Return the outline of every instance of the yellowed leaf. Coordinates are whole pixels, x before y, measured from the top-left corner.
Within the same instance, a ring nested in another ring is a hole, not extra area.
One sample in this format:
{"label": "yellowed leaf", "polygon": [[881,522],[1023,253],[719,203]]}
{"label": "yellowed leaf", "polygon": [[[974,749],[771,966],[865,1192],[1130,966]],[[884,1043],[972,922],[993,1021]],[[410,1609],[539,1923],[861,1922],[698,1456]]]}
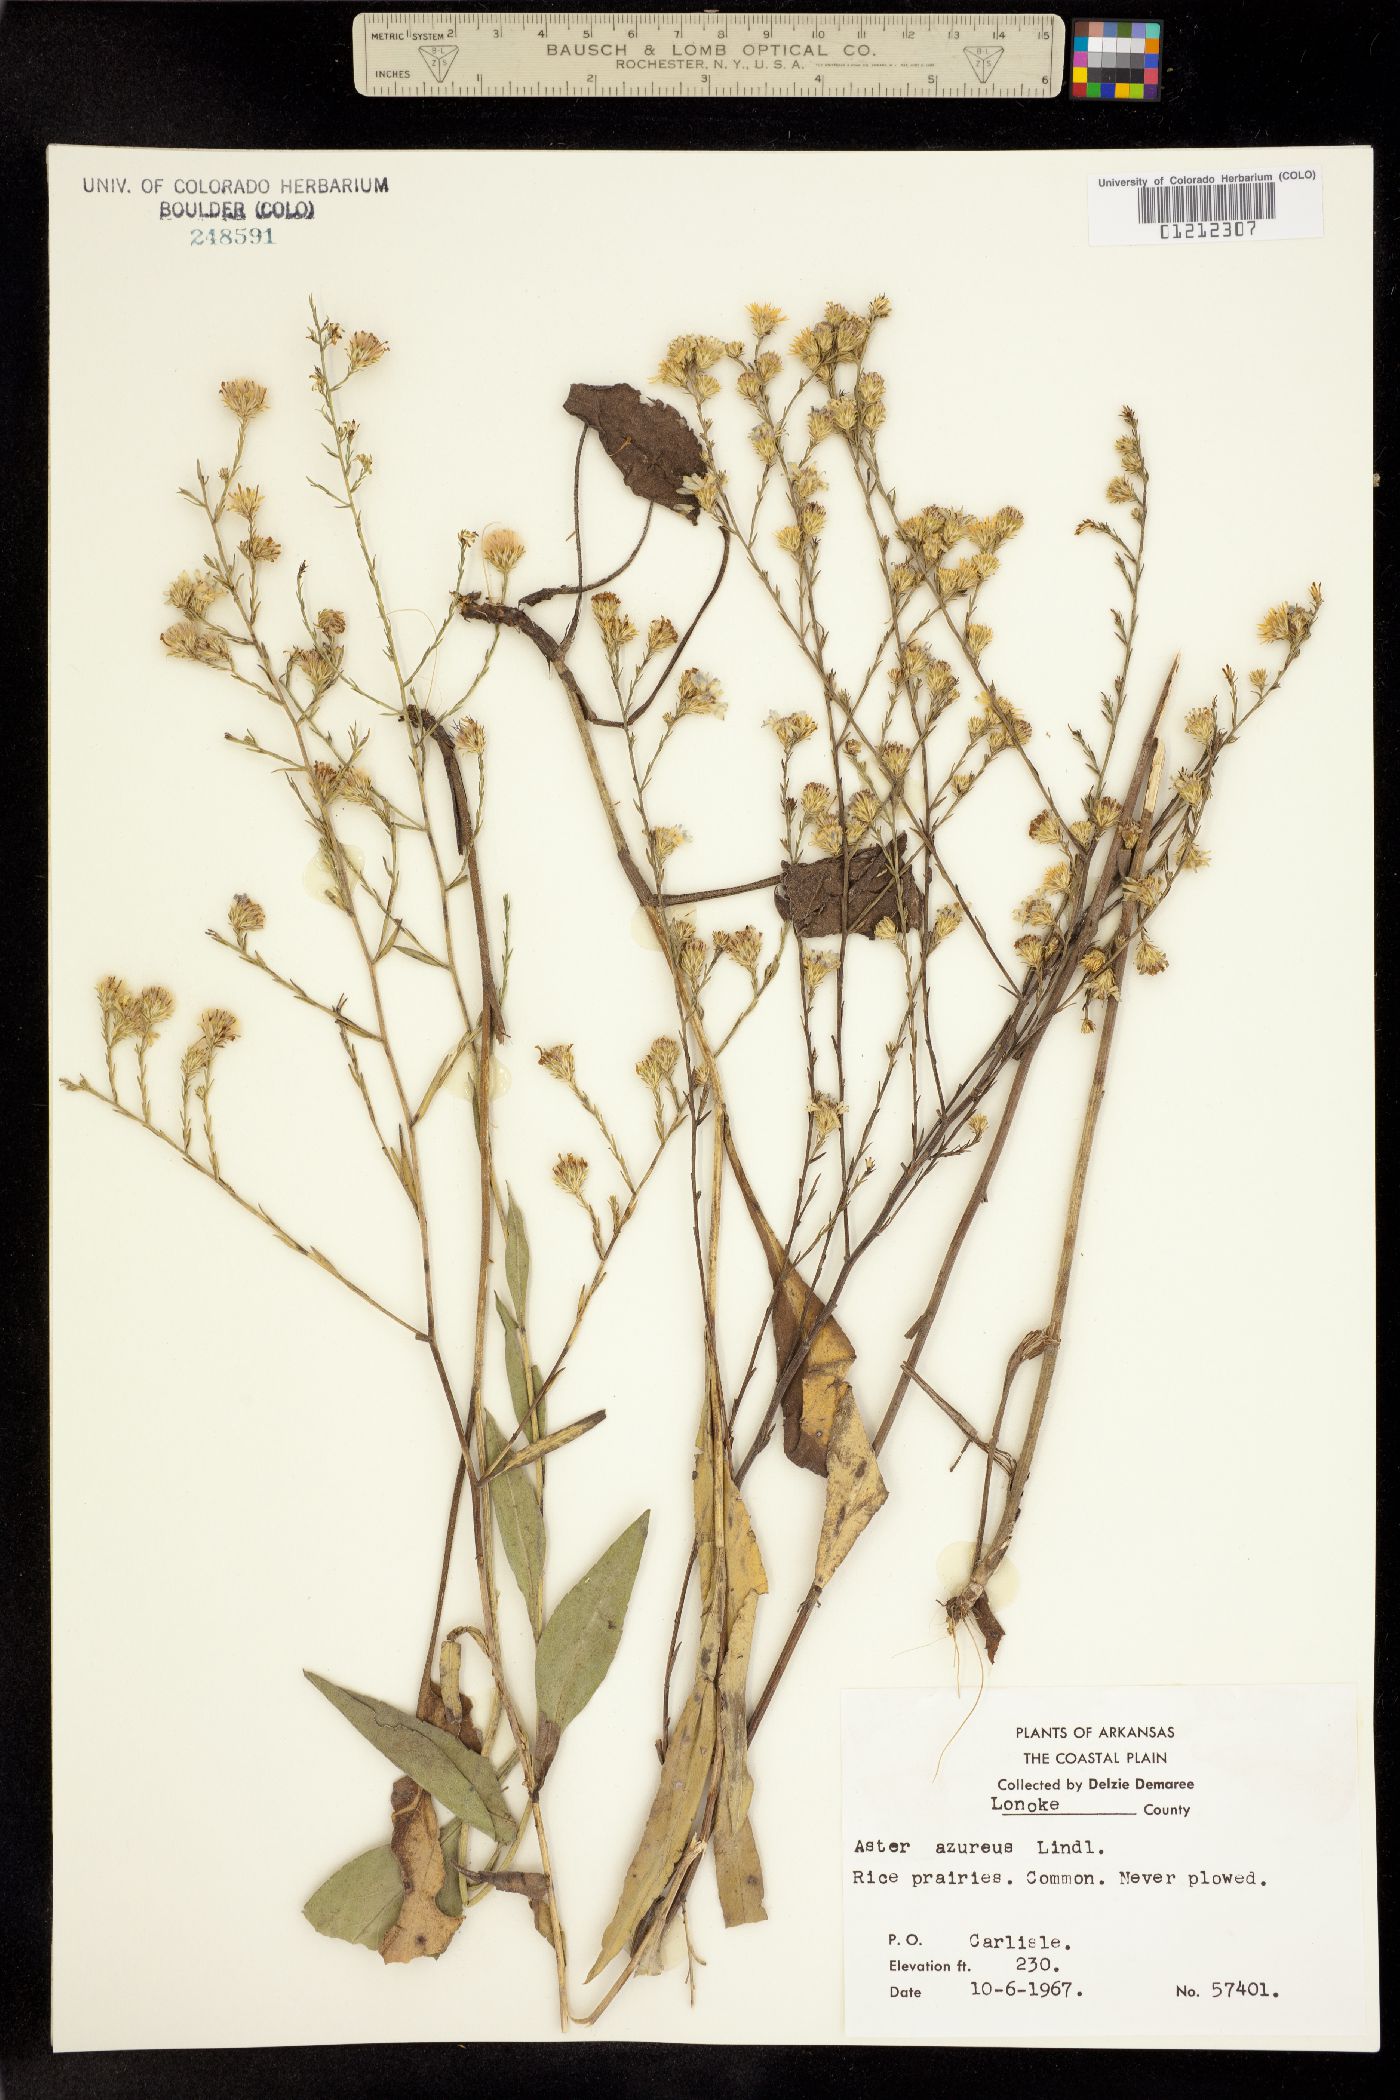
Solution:
{"label": "yellowed leaf", "polygon": [[397,1920],[386,1933],[379,1950],[385,1963],[404,1963],[425,1955],[435,1958],[445,1950],[462,1921],[441,1911],[436,1900],[445,1883],[446,1871],[436,1812],[431,1796],[407,1777],[397,1780],[390,1794],[393,1829],[391,1847],[403,1881],[404,1899]]}
{"label": "yellowed leaf", "polygon": [[873,1449],[849,1385],[842,1384],[828,1456],[826,1505],[816,1558],[815,1584],[820,1589],[829,1582],[868,1523],[888,1497]]}
{"label": "yellowed leaf", "polygon": [[697,1680],[673,1731],[663,1762],[661,1776],[638,1849],[627,1871],[619,1901],[587,1980],[592,1981],[616,1956],[628,1948],[648,1913],[669,1891],[696,1838],[703,1816],[716,1750],[716,1693],[714,1684]]}
{"label": "yellowed leaf", "polygon": [[805,1345],[802,1369],[789,1380],[782,1397],[785,1453],[795,1464],[822,1475],[827,1472],[828,1451],[835,1426],[845,1374],[855,1360],[855,1348],[825,1304],[789,1263],[785,1249],[757,1207],[750,1210],[777,1292],[772,1316],[779,1373]]}
{"label": "yellowed leaf", "polygon": [[758,1596],[767,1590],[766,1575],[749,1516],[733,1480],[724,1436],[722,1404],[713,1389],[708,1394],[697,1454],[694,1499],[701,1614],[694,1682],[667,1746],[656,1795],[589,1981],[626,1949],[637,1947],[642,1971],[651,1974],[685,1871],[704,1843],[708,1823],[713,1820],[717,1875],[727,1924],[763,1918],[761,1869],[747,1813],[753,1787],[747,1771],[747,1678]]}

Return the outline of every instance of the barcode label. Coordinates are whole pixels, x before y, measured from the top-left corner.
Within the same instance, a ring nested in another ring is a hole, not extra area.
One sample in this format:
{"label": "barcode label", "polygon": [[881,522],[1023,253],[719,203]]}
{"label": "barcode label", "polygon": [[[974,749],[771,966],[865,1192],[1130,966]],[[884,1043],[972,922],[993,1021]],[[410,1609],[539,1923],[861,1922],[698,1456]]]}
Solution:
{"label": "barcode label", "polygon": [[1230,181],[1191,186],[1173,184],[1160,188],[1140,188],[1137,192],[1138,219],[1145,224],[1234,220],[1251,221],[1275,219],[1276,184],[1271,180],[1242,181]]}
{"label": "barcode label", "polygon": [[1245,245],[1280,239],[1319,238],[1323,235],[1322,172],[1316,165],[1272,166],[1240,157],[1237,166],[1182,167],[1180,160],[1156,173],[1140,159],[1121,172],[1091,174],[1088,179],[1088,229],[1090,245],[1178,246],[1204,242]]}

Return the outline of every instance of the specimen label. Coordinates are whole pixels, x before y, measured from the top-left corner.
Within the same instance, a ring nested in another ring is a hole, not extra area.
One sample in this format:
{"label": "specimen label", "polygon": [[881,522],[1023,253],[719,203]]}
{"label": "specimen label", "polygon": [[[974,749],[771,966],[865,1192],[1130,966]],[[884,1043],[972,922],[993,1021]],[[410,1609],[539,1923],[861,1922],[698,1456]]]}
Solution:
{"label": "specimen label", "polygon": [[1140,158],[1127,167],[1088,176],[1089,245],[1179,245],[1189,242],[1240,243],[1321,238],[1324,232],[1322,170],[1315,163],[1282,164],[1269,157],[1230,154],[1205,166],[1176,166],[1165,160],[1144,166]]}
{"label": "specimen label", "polygon": [[889,2039],[1077,2041],[1096,2038],[1228,2046],[1287,2039],[1365,2048],[1376,2023],[1375,1955],[1367,1947],[1357,1764],[1357,1696],[1351,1686],[997,1689],[957,1696],[945,1690],[849,1691],[843,1695],[843,1896],[847,2033]]}
{"label": "specimen label", "polygon": [[1044,13],[970,14],[796,14],[708,10],[685,13],[372,12],[355,17],[353,39],[356,88],[363,95],[411,97],[670,97],[1043,99],[1060,92],[1065,31],[1060,17]]}

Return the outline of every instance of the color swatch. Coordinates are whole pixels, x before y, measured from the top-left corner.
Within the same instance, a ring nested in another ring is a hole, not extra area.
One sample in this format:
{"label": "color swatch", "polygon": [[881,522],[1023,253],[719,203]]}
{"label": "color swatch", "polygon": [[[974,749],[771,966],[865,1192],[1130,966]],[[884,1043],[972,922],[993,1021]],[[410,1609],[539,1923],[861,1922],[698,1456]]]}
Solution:
{"label": "color swatch", "polygon": [[1071,62],[1071,99],[1130,101],[1159,99],[1161,28],[1159,21],[1105,20],[1075,20],[1073,27]]}

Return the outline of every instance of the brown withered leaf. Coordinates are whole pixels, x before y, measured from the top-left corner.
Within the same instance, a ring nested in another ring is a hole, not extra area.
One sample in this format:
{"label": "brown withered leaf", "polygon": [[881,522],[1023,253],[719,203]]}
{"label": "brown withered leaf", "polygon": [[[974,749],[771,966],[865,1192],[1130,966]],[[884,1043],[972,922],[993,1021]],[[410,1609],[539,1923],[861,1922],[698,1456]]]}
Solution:
{"label": "brown withered leaf", "polygon": [[550,1925],[549,1884],[544,1873],[531,1870],[516,1870],[480,1871],[468,1870],[463,1877],[470,1886],[489,1886],[501,1891],[521,1894],[529,1901],[536,1931],[553,1947],[554,1940]]}
{"label": "brown withered leaf", "polygon": [[384,1963],[404,1963],[423,1956],[439,1957],[454,1936],[462,1920],[444,1914],[436,1902],[447,1876],[436,1811],[431,1797],[412,1780],[402,1777],[395,1782],[390,1795],[393,1826],[391,1846],[403,1882],[404,1898],[397,1920],[386,1932],[379,1950]]}
{"label": "brown withered leaf", "polygon": [[872,1446],[849,1386],[843,1384],[828,1452],[827,1497],[817,1554],[814,1580],[818,1589],[826,1586],[868,1523],[888,1497]]}
{"label": "brown withered leaf", "polygon": [[[907,834],[899,833],[892,849],[880,842],[850,855],[847,897],[847,932],[874,939],[876,927],[885,917],[911,927],[921,923],[923,898],[905,851]],[[808,862],[783,862],[773,896],[777,908],[801,938],[840,935],[842,924],[842,860],[839,853]]]}
{"label": "brown withered leaf", "polygon": [[1004,1629],[992,1609],[984,1592],[973,1607],[972,1616],[984,1639],[988,1665],[994,1664],[998,1648],[1004,1636]]}
{"label": "brown withered leaf", "polygon": [[482,1738],[474,1723],[472,1699],[464,1693],[460,1694],[461,1712],[455,1716],[445,1700],[437,1680],[429,1678],[424,1685],[418,1708],[419,1718],[456,1736],[468,1749],[480,1753],[483,1748]]}
{"label": "brown withered leaf", "polygon": [[597,385],[574,383],[564,403],[565,411],[593,428],[631,490],[648,502],[660,504],[697,522],[700,508],[696,498],[680,486],[685,478],[705,473],[705,462],[699,439],[679,411],[669,403],[643,398],[631,384]]}
{"label": "brown withered leaf", "polygon": [[803,1347],[806,1353],[801,1370],[790,1377],[782,1397],[785,1452],[794,1463],[825,1477],[828,1470],[828,1453],[841,1394],[848,1390],[843,1375],[855,1361],[854,1347],[824,1303],[786,1259],[785,1249],[759,1209],[749,1206],[777,1292],[772,1318],[779,1373]]}

